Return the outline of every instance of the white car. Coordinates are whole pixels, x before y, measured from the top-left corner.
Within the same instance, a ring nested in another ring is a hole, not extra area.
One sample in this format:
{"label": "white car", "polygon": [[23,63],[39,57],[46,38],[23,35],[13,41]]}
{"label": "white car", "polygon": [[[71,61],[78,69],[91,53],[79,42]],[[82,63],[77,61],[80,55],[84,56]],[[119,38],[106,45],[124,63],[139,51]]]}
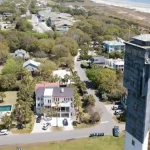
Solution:
{"label": "white car", "polygon": [[114,115],[119,115],[124,113],[126,111],[122,110],[115,110]]}
{"label": "white car", "polygon": [[0,135],[8,135],[8,130],[6,129],[4,129],[0,131]]}

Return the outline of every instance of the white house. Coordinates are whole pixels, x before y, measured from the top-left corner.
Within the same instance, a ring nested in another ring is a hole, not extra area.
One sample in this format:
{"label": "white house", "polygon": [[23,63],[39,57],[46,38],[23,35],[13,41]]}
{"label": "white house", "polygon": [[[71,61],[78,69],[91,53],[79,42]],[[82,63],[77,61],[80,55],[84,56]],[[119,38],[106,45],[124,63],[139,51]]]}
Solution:
{"label": "white house", "polygon": [[115,69],[122,69],[123,71],[124,67],[124,61],[125,60],[121,59],[117,58],[119,59],[105,59],[105,67]]}
{"label": "white house", "polygon": [[110,53],[115,52],[123,52],[125,49],[124,39],[123,41],[121,38],[117,38],[116,40],[110,41],[103,41],[103,46],[106,52]]}
{"label": "white house", "polygon": [[53,72],[53,76],[55,76],[61,79],[63,81],[60,83],[69,84],[71,83],[71,81],[69,78],[67,81],[63,80],[63,78],[64,80],[66,75],[71,76],[71,72],[66,70],[54,70]]}
{"label": "white house", "polygon": [[62,118],[70,118],[74,116],[75,115],[74,104],[74,90],[73,88],[63,87],[58,87],[58,83],[43,83],[45,84],[40,84],[36,85],[35,91],[36,103],[36,113],[39,114],[40,114],[41,109],[44,108],[50,109],[55,107],[57,104],[59,108],[57,113],[57,117]]}
{"label": "white house", "polygon": [[24,61],[23,67],[27,69],[29,71],[37,71],[38,70],[37,67],[40,66],[41,63],[39,62],[37,62],[33,60],[29,60],[25,62]]}

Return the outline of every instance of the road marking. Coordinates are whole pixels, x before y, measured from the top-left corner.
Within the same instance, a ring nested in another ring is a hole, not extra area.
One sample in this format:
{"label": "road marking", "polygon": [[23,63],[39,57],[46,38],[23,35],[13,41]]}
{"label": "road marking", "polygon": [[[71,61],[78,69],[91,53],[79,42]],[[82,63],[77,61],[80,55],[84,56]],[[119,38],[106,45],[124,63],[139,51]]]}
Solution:
{"label": "road marking", "polygon": [[100,122],[103,123],[108,123],[110,121],[103,121],[105,122]]}

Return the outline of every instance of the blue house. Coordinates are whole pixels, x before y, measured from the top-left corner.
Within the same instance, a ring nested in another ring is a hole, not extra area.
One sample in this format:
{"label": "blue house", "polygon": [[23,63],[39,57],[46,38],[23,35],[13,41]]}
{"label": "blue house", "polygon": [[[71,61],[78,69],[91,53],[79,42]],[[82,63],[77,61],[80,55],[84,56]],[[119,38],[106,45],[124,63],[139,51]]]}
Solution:
{"label": "blue house", "polygon": [[103,46],[106,52],[110,53],[115,52],[123,52],[125,50],[125,46],[124,41],[120,38],[115,39],[117,40],[109,41],[103,41]]}

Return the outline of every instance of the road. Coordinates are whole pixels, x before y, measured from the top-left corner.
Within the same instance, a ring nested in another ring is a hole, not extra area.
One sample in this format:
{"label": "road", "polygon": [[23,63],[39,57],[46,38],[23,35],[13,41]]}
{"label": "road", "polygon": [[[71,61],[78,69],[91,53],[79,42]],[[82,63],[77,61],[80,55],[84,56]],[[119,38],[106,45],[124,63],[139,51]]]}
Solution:
{"label": "road", "polygon": [[[124,125],[117,124],[113,119],[111,115],[106,109],[103,103],[99,101],[99,99],[95,94],[95,90],[94,90],[90,88],[90,84],[86,76],[85,72],[80,66],[81,62],[79,62],[75,61],[75,69],[77,72],[82,81],[85,81],[87,84],[88,92],[89,94],[93,94],[96,100],[96,109],[101,115],[101,111],[103,112],[101,118],[101,123],[93,127],[82,129],[73,130],[69,131],[62,131],[58,132],[42,133],[24,134],[20,134],[14,135],[16,134],[12,134],[5,136],[0,136],[0,145],[20,144],[36,143],[40,142],[57,141],[61,140],[74,139],[79,138],[88,137],[90,133],[95,133],[102,132],[106,134],[104,135],[111,135],[112,133],[112,129],[114,125],[119,125],[121,131],[125,130],[124,129]],[[76,59],[78,56],[75,58]]]}

